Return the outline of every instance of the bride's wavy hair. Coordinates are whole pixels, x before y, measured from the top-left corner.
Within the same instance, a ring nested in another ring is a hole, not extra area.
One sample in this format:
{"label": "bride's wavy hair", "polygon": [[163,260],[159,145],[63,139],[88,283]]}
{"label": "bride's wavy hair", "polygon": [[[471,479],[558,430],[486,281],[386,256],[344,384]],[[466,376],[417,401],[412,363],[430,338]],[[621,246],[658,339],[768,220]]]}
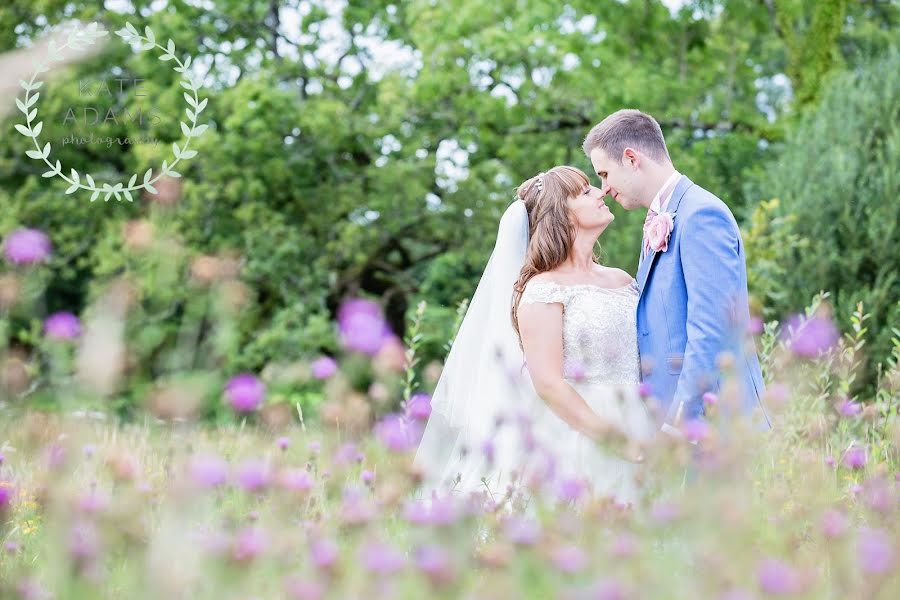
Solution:
{"label": "bride's wavy hair", "polygon": [[575,242],[576,228],[573,216],[568,206],[568,200],[579,195],[590,182],[587,176],[577,168],[563,165],[554,167],[542,175],[542,186],[538,180],[538,176],[532,177],[518,186],[516,196],[525,203],[529,222],[529,241],[523,266],[513,289],[511,312],[512,324],[521,346],[521,338],[517,313],[521,298],[527,283],[536,275],[556,268],[568,258]]}

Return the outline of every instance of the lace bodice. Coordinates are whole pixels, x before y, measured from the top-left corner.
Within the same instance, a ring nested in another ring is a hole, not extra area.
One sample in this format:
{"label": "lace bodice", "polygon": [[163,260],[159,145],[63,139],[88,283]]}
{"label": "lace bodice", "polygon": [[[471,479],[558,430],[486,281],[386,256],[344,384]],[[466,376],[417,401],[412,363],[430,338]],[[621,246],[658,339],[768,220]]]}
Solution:
{"label": "lace bodice", "polygon": [[538,302],[563,304],[563,353],[566,379],[594,383],[623,384],[639,384],[639,359],[636,332],[636,308],[639,294],[636,282],[632,280],[630,285],[619,288],[606,288],[590,284],[559,284],[551,282],[528,282],[519,305]]}

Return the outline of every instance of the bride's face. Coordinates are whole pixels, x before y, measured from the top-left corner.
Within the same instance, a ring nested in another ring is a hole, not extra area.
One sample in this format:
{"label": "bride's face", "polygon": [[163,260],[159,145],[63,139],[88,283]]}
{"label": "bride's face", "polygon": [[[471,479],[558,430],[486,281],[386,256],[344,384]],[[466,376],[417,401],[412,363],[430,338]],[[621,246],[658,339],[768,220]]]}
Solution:
{"label": "bride's face", "polygon": [[571,211],[577,226],[582,229],[603,231],[615,218],[604,201],[602,192],[599,188],[589,185],[585,185],[581,193],[574,197],[569,197],[568,206]]}

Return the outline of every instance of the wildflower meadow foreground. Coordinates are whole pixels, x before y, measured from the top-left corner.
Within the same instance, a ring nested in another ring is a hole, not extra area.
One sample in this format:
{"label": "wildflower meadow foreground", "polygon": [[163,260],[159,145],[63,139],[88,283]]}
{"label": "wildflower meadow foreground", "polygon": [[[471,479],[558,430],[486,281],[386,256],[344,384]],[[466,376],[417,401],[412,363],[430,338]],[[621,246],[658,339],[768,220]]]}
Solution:
{"label": "wildflower meadow foreground", "polygon": [[[167,279],[173,261],[152,261],[152,276],[116,277],[94,290],[91,308],[82,315],[45,311],[42,263],[53,251],[43,233],[28,230],[8,236],[4,250],[9,268],[0,281],[0,334],[3,394],[0,427],[0,597],[25,599],[166,598],[722,598],[896,598],[900,590],[898,535],[900,336],[874,387],[854,383],[866,355],[867,317],[862,306],[853,316],[854,332],[841,336],[832,324],[827,293],[816,298],[805,314],[753,326],[767,381],[766,403],[775,429],[762,434],[739,423],[725,427],[719,417],[729,401],[727,390],[705,398],[709,421],[684,424],[685,439],[647,449],[648,495],[634,506],[588,495],[584,482],[557,479],[551,469],[508,490],[486,489],[469,497],[424,492],[412,457],[430,410],[428,393],[441,366],[420,364],[423,308],[415,313],[403,340],[392,333],[378,304],[358,297],[342,304],[336,325],[341,345],[335,353],[268,365],[259,371],[233,366],[226,360],[250,292],[226,255],[194,259],[189,282]],[[166,284],[186,286],[180,329],[157,333],[148,293]],[[125,236],[132,246],[150,243],[138,234],[146,224],[134,224]],[[159,339],[175,340],[160,351]]]}

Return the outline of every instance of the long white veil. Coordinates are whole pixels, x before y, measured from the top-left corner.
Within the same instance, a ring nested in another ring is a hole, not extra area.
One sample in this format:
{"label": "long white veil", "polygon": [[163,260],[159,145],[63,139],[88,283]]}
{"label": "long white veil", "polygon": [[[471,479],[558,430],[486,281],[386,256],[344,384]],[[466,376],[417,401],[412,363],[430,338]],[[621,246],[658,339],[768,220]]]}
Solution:
{"label": "long white veil", "polygon": [[500,221],[496,243],[452,346],[432,398],[432,411],[415,457],[415,463],[424,473],[423,488],[465,493],[484,489],[487,482],[490,493],[503,493],[512,471],[520,466],[522,455],[511,427],[498,427],[498,418],[506,423],[527,411],[527,403],[520,393],[519,377],[527,377],[523,356],[510,317],[513,288],[522,267],[529,239],[528,217],[524,202],[517,199],[506,210]]}

